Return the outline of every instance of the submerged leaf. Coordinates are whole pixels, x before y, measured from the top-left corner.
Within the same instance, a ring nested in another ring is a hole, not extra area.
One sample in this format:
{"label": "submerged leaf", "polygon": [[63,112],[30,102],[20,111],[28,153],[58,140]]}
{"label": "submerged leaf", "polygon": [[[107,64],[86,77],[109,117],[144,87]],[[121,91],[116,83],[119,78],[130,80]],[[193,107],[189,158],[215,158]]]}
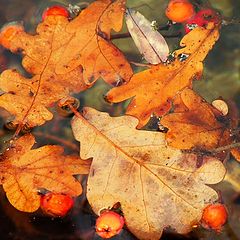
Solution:
{"label": "submerged leaf", "polygon": [[29,134],[18,139],[5,154],[1,156],[0,169],[0,175],[1,183],[9,201],[15,208],[21,211],[30,212],[36,211],[40,205],[40,196],[38,193],[39,190],[44,189],[59,193],[64,193],[70,196],[79,196],[82,192],[81,184],[72,176],[78,174],[88,174],[90,162],[86,160],[82,160],[75,156],[63,156],[63,148],[59,146],[45,146],[35,149],[31,149],[35,141],[34,137]]}
{"label": "submerged leaf", "polygon": [[169,54],[169,48],[167,43],[164,38],[158,31],[154,29],[150,22],[141,14],[138,12],[131,9],[127,9],[126,14],[126,22],[129,32],[131,35],[137,47],[140,52],[149,63],[153,64],[157,64],[161,62],[165,62],[166,61]]}
{"label": "submerged leaf", "polygon": [[2,73],[0,77],[0,89],[5,93],[0,96],[0,107],[2,107],[15,116],[14,123],[22,125],[26,124],[31,127],[44,124],[47,121],[52,119],[53,115],[48,109],[53,103],[67,96],[72,92],[79,92],[87,88],[91,87],[96,80],[101,77],[107,82],[113,84],[121,82],[128,81],[132,74],[131,68],[121,52],[109,41],[111,28],[117,31],[121,30],[125,0],[118,0],[113,3],[109,0],[99,0],[90,5],[87,9],[83,10],[76,18],[69,22],[67,18],[63,16],[50,16],[46,18],[44,22],[40,23],[37,28],[37,34],[33,36],[24,32],[23,27],[12,26],[4,28],[0,35],[0,42],[14,53],[22,50],[24,58],[22,63],[27,72],[33,75],[31,78],[24,77],[15,70],[7,70]]}
{"label": "submerged leaf", "polygon": [[219,182],[223,179],[225,172],[225,168],[221,162],[211,157],[204,157],[203,164],[200,168],[196,166],[197,156],[193,154],[185,154],[178,150],[166,145],[164,134],[159,132],[136,130],[137,119],[130,116],[117,117],[113,118],[106,113],[99,112],[90,108],[85,108],[83,114],[82,118],[74,118],[72,124],[73,131],[77,140],[81,142],[81,157],[86,158],[93,157],[93,161],[91,167],[88,180],[87,197],[93,209],[97,213],[100,209],[111,207],[117,202],[120,202],[121,206],[127,226],[139,239],[148,239],[155,240],[159,239],[164,228],[170,227],[181,233],[186,233],[191,231],[191,227],[201,219],[203,209],[209,204],[218,200],[218,194],[206,184],[215,184]]}
{"label": "submerged leaf", "polygon": [[191,148],[207,150],[215,148],[220,146],[229,144],[231,141],[230,137],[229,120],[229,116],[224,116],[221,112],[205,101],[193,91],[190,89],[186,89],[181,92],[181,94],[175,99],[174,103],[175,107],[174,112],[162,117],[161,124],[169,129],[166,135],[166,139],[169,145],[179,149],[191,149]]}
{"label": "submerged leaf", "polygon": [[183,48],[180,49],[174,52],[175,59],[172,63],[167,65],[161,64],[153,66],[146,70],[135,74],[127,84],[114,88],[108,92],[106,99],[111,102],[120,102],[133,97],[127,109],[127,114],[137,117],[139,120],[138,129],[146,124],[153,113],[160,117],[165,114],[170,110],[172,101],[177,93],[187,87],[191,87],[193,79],[199,79],[203,70],[203,66],[202,62],[217,40],[219,36],[218,26],[216,28],[213,24],[209,24],[206,28],[196,28],[188,34],[184,36],[180,44]]}

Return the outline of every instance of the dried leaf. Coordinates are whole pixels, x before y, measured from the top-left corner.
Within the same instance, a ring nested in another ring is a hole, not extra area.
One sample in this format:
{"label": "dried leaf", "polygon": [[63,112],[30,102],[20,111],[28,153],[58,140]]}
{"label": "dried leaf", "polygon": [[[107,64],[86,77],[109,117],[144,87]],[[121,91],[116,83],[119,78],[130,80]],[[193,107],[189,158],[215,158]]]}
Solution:
{"label": "dried leaf", "polygon": [[162,117],[161,124],[169,129],[166,135],[166,139],[169,145],[179,149],[189,149],[194,148],[207,150],[215,148],[220,146],[229,144],[231,142],[230,135],[229,124],[229,120],[228,116],[223,116],[222,113],[215,108],[210,104],[204,101],[204,99],[199,96],[193,91],[190,89],[184,89],[174,103],[175,106],[174,113],[172,113]]}
{"label": "dried leaf", "polygon": [[34,136],[30,135],[25,135],[17,140],[9,150],[1,157],[0,168],[0,179],[9,201],[15,208],[21,211],[30,212],[36,211],[40,205],[40,196],[37,191],[43,188],[55,192],[64,193],[73,196],[79,196],[82,192],[81,184],[72,176],[78,174],[88,174],[90,162],[80,159],[76,156],[63,156],[63,148],[59,146],[45,146],[35,149],[31,149],[35,141]]}
{"label": "dried leaf", "polygon": [[[29,79],[24,77],[15,70],[7,70],[2,73],[0,79],[0,89],[6,93],[0,96],[0,107],[2,107],[15,116],[14,123],[22,125],[27,124],[31,127],[38,125],[44,124],[44,122],[52,119],[53,115],[47,108],[57,101],[67,96],[72,92],[79,92],[91,86],[99,77],[103,77],[106,82],[114,84],[114,83],[128,80],[132,74],[131,68],[121,52],[109,40],[111,27],[118,32],[121,29],[125,0],[118,0],[113,3],[109,0],[97,1],[81,12],[81,14],[69,23],[68,19],[62,16],[50,16],[42,23],[37,26],[37,34],[33,36],[26,33],[20,28],[9,40],[8,44],[11,51],[15,52],[22,50],[24,55],[23,66],[33,77]],[[4,30],[0,36],[0,41],[4,36]]]}
{"label": "dried leaf", "polygon": [[150,22],[141,14],[138,12],[131,9],[127,9],[126,14],[126,22],[129,32],[131,35],[137,47],[140,52],[149,63],[153,64],[157,64],[166,61],[169,54],[169,48],[167,43],[164,38],[158,31],[154,29]]}
{"label": "dried leaf", "polygon": [[138,129],[146,124],[153,113],[160,117],[165,114],[171,109],[171,102],[176,94],[187,86],[191,88],[192,82],[195,78],[199,79],[201,75],[203,68],[202,62],[219,37],[219,32],[217,27],[215,27],[211,24],[209,24],[206,29],[198,27],[182,38],[180,45],[185,48],[175,51],[176,60],[168,65],[161,64],[151,67],[151,68],[134,75],[128,83],[119,87],[111,89],[106,96],[107,100],[114,103],[123,101],[129,98],[133,97],[133,98],[127,109],[127,114],[137,117],[139,120]]}
{"label": "dried leaf", "polygon": [[217,200],[219,195],[206,184],[213,184],[217,183],[223,179],[225,172],[225,168],[221,162],[213,158],[205,157],[203,165],[198,168],[196,162],[197,156],[193,154],[185,154],[178,150],[166,145],[164,134],[159,132],[136,130],[135,128],[138,122],[136,118],[129,116],[111,118],[108,114],[99,112],[90,108],[85,108],[83,114],[82,118],[74,118],[72,124],[73,131],[77,140],[81,142],[81,151],[80,155],[85,158],[93,157],[93,161],[90,170],[88,182],[87,197],[93,209],[97,213],[100,209],[111,207],[117,202],[120,202],[128,228],[132,232],[140,239],[159,239],[164,228],[169,226],[180,233],[185,233],[190,231],[193,224],[196,224],[201,218],[202,212],[205,206]]}

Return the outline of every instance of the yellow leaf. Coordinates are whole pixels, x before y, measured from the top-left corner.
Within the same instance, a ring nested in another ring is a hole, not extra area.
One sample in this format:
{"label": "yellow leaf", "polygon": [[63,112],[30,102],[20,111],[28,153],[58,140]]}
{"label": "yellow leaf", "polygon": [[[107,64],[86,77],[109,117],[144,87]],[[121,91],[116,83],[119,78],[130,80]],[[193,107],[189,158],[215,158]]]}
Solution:
{"label": "yellow leaf", "polygon": [[82,192],[81,184],[72,176],[78,174],[88,174],[90,162],[80,159],[76,156],[64,156],[62,147],[58,146],[45,146],[35,149],[31,149],[35,141],[34,137],[28,133],[19,139],[1,156],[0,169],[0,173],[1,183],[9,201],[15,208],[21,211],[30,212],[36,211],[40,205],[40,196],[37,191],[41,189],[46,189],[50,191],[67,194],[71,196],[79,196]]}
{"label": "yellow leaf", "polygon": [[108,83],[113,84],[128,81],[132,75],[132,70],[129,64],[119,49],[110,42],[110,34],[111,28],[120,32],[125,6],[125,0],[118,0],[113,2],[109,0],[99,0],[89,5],[89,7],[81,12],[76,18],[69,22],[67,18],[62,16],[50,16],[43,22],[38,25],[36,35],[32,35],[25,33],[23,28],[18,26],[9,26],[3,29],[0,35],[0,42],[6,47],[15,52],[22,50],[24,58],[22,63],[27,72],[33,75],[31,78],[24,77],[15,70],[7,70],[2,73],[0,77],[0,89],[5,93],[0,96],[0,107],[2,107],[15,116],[14,123],[21,125],[27,124],[30,127],[43,124],[47,121],[52,119],[53,115],[48,109],[55,102],[67,96],[73,92],[80,92],[92,86],[97,79],[101,77]]}

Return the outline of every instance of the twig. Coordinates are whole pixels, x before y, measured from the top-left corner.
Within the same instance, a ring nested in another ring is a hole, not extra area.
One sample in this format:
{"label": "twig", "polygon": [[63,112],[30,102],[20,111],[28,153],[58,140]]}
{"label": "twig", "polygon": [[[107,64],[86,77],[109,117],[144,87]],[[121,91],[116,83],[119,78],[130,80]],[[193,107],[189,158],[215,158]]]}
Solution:
{"label": "twig", "polygon": [[220,152],[229,150],[235,148],[240,147],[240,142],[236,142],[238,143],[234,143],[220,147],[216,148],[212,150],[210,150],[208,151],[214,153],[218,153]]}
{"label": "twig", "polygon": [[66,146],[70,148],[75,151],[79,151],[79,147],[75,144],[63,139],[56,136],[50,135],[46,133],[40,132],[35,132],[34,134],[37,136],[47,138],[58,142],[61,143]]}
{"label": "twig", "polygon": [[[111,40],[118,39],[122,39],[131,37],[130,33],[128,32],[125,33],[115,34],[111,36]],[[178,33],[170,35],[168,35],[162,34],[163,37],[168,38],[176,38],[181,37],[182,34],[179,32]]]}

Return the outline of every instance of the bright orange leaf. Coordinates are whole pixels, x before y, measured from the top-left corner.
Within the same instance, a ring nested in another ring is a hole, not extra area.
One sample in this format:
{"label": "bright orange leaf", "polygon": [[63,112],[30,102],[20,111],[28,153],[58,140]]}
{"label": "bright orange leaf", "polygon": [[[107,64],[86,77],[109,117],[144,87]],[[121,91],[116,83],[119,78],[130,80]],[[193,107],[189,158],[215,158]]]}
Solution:
{"label": "bright orange leaf", "polygon": [[176,58],[175,61],[170,64],[161,64],[153,66],[146,70],[134,75],[128,83],[116,88],[114,88],[107,93],[107,100],[114,103],[123,101],[129,98],[133,97],[133,98],[127,109],[127,114],[137,117],[140,121],[138,125],[139,128],[146,124],[153,113],[160,117],[165,114],[170,110],[172,101],[176,94],[187,86],[191,87],[193,79],[200,79],[203,68],[202,62],[217,40],[219,36],[218,27],[214,27],[214,24],[210,24],[205,28],[197,28],[190,32],[189,34],[185,35],[180,44],[183,48],[173,52]]}
{"label": "bright orange leaf", "polygon": [[27,124],[31,127],[42,124],[53,117],[52,113],[47,109],[53,103],[67,96],[72,92],[79,92],[93,85],[96,80],[101,77],[108,83],[113,84],[128,81],[132,74],[131,67],[119,49],[114,46],[110,41],[110,34],[111,28],[118,32],[122,26],[122,20],[125,8],[125,0],[118,0],[113,2],[109,0],[100,0],[93,3],[86,9],[81,12],[76,18],[69,22],[67,18],[63,16],[48,16],[43,23],[38,24],[36,35],[27,34],[21,26],[8,26],[3,29],[0,35],[0,41],[2,45],[8,48],[13,52],[22,51],[24,57],[22,63],[27,72],[33,75],[30,79],[24,77],[15,70],[7,70],[2,73],[0,79],[0,88],[4,93],[0,98],[0,107],[4,108],[15,116],[14,122],[21,125]]}
{"label": "bright orange leaf", "polygon": [[190,89],[184,89],[181,93],[176,99],[174,103],[175,107],[174,112],[162,117],[161,124],[169,129],[166,135],[166,139],[169,145],[179,149],[189,149],[193,148],[198,149],[210,149],[231,143],[229,125],[229,120],[228,116],[225,116],[219,111]]}
{"label": "bright orange leaf", "polygon": [[70,196],[79,196],[82,192],[81,184],[72,176],[78,174],[88,174],[90,162],[87,160],[82,160],[75,156],[63,156],[63,148],[59,146],[45,146],[35,149],[31,149],[35,141],[34,137],[29,134],[20,138],[6,151],[4,155],[1,155],[0,170],[0,183],[2,184],[9,202],[17,209],[21,211],[30,212],[36,211],[40,205],[40,196],[37,192],[42,189],[46,189],[50,191],[64,193]]}

